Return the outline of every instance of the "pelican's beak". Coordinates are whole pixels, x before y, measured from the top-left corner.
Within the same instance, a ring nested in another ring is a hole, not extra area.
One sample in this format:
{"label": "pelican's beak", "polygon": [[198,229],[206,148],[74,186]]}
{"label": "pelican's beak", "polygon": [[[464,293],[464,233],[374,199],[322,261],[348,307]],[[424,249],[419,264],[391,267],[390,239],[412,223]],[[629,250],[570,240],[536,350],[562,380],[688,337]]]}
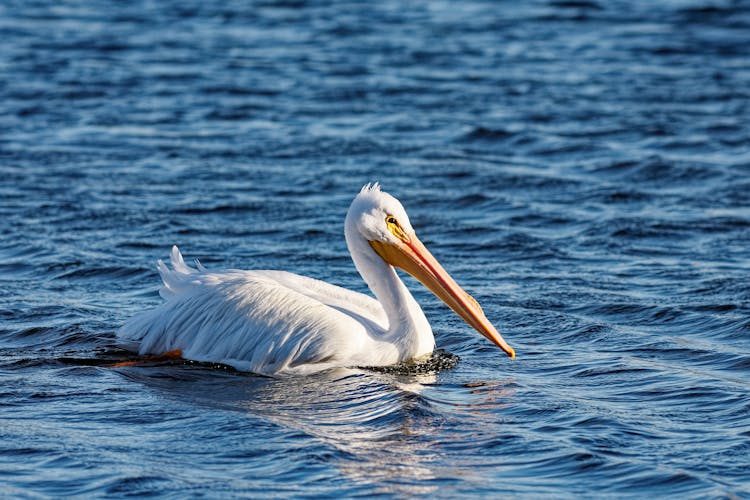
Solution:
{"label": "pelican's beak", "polygon": [[374,241],[369,242],[373,249],[389,264],[397,267],[407,272],[416,278],[471,326],[513,358],[515,357],[514,349],[508,345],[499,333],[486,317],[476,300],[463,290],[444,269],[413,233],[408,235],[403,234],[397,244]]}

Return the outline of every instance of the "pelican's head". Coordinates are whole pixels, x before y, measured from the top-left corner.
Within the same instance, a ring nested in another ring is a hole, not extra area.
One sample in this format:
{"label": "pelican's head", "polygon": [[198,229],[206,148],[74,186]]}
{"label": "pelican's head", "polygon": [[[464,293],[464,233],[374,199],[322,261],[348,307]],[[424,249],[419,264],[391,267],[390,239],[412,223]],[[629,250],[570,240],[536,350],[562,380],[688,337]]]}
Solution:
{"label": "pelican's head", "polygon": [[430,253],[416,236],[405,210],[397,199],[381,190],[379,184],[365,185],[352,203],[347,215],[346,226],[353,225],[357,231],[386,263],[404,270],[416,278],[470,325],[513,358],[515,353],[485,316],[477,301],[461,288]]}

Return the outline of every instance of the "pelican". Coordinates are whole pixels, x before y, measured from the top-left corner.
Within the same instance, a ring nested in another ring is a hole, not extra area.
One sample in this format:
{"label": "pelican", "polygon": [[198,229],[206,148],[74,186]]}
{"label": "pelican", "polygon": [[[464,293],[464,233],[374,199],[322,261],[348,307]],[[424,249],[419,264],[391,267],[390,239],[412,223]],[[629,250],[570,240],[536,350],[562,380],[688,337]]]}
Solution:
{"label": "pelican", "polygon": [[277,270],[208,270],[197,261],[195,268],[186,265],[178,247],[172,247],[171,269],[160,260],[157,265],[163,284],[158,292],[165,301],[155,309],[136,315],[119,329],[117,336],[123,346],[142,355],[172,353],[190,360],[227,364],[239,370],[265,375],[307,374],[335,367],[384,366],[428,356],[435,348],[435,339],[430,325],[421,309],[396,273],[395,266],[415,277],[471,326],[514,359],[515,353],[485,316],[479,304],[456,283],[418,239],[401,203],[375,183],[365,185],[350,205],[345,220],[345,239],[356,268],[376,298],[311,278]]}

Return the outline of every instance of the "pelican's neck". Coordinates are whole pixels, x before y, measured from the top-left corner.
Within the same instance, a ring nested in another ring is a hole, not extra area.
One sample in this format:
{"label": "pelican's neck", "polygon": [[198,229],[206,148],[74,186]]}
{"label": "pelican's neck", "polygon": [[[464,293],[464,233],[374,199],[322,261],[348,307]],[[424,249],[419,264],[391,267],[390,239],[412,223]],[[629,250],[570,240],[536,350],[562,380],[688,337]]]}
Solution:
{"label": "pelican's neck", "polygon": [[404,360],[430,353],[434,348],[434,338],[430,325],[421,309],[397,274],[394,268],[384,261],[358,232],[347,224],[346,233],[346,241],[353,260],[358,271],[385,311],[388,321],[387,329],[382,335],[382,339],[396,344],[403,355]]}

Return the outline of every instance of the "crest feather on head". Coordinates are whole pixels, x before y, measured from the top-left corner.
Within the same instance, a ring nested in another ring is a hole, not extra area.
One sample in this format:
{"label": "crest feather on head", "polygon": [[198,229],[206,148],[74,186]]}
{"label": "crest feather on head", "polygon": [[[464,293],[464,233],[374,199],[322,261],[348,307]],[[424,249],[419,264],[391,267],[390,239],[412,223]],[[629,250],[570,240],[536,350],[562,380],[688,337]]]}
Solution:
{"label": "crest feather on head", "polygon": [[377,181],[373,183],[368,183],[361,188],[360,193],[380,193],[381,189],[380,185],[378,181]]}

